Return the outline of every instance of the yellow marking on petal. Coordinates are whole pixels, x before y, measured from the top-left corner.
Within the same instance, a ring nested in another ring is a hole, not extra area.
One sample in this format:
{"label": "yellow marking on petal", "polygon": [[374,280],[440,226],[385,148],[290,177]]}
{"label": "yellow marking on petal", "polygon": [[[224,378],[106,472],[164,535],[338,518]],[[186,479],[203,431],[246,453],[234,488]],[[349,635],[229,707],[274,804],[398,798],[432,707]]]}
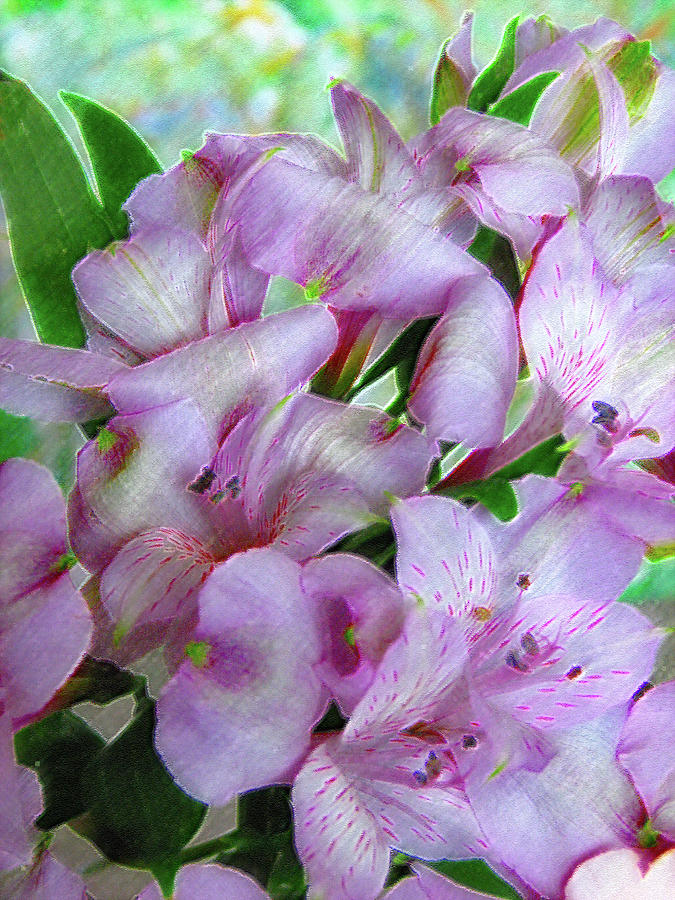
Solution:
{"label": "yellow marking on petal", "polygon": [[467,155],[457,160],[454,165],[457,172],[464,172],[469,171],[470,167]]}
{"label": "yellow marking on petal", "polygon": [[109,452],[118,442],[120,438],[119,435],[106,428],[102,428],[99,432],[96,439],[99,452],[102,454]]}
{"label": "yellow marking on petal", "polygon": [[329,280],[325,274],[321,276],[310,280],[305,287],[304,292],[306,299],[311,300],[319,299],[326,292],[329,287]]}
{"label": "yellow marking on petal", "polygon": [[354,626],[350,625],[344,630],[343,637],[346,643],[351,647],[356,647],[356,641],[355,637]]}
{"label": "yellow marking on petal", "polygon": [[472,613],[473,617],[480,622],[484,622],[489,620],[492,616],[492,610],[487,607],[482,606],[478,606],[473,608]]}
{"label": "yellow marking on petal", "polygon": [[192,662],[195,667],[200,668],[204,668],[208,662],[209,653],[212,648],[208,642],[204,641],[189,641],[185,646],[185,654]]}
{"label": "yellow marking on petal", "polygon": [[561,453],[566,453],[575,450],[580,442],[580,437],[576,437],[571,439],[567,442],[555,448],[556,452]]}
{"label": "yellow marking on petal", "polygon": [[498,776],[506,767],[508,763],[508,760],[504,760],[496,766],[494,770],[490,774],[487,779],[489,781]]}
{"label": "yellow marking on petal", "polygon": [[655,443],[660,443],[660,435],[654,428],[648,427],[641,427],[631,431],[628,436],[630,438],[639,436],[643,436]]}
{"label": "yellow marking on petal", "polygon": [[648,819],[640,829],[637,834],[638,843],[641,848],[648,849],[655,846],[660,836],[660,833],[654,829],[650,819]]}
{"label": "yellow marking on petal", "polygon": [[583,493],[585,486],[582,482],[574,482],[570,487],[567,496],[575,497],[579,497]]}
{"label": "yellow marking on petal", "polygon": [[667,543],[654,545],[648,545],[645,555],[645,558],[651,562],[658,562],[669,558],[675,555],[675,542],[671,542]]}
{"label": "yellow marking on petal", "polygon": [[72,551],[68,551],[62,555],[54,562],[50,568],[50,572],[54,574],[59,574],[67,571],[73,567],[78,561],[77,556]]}
{"label": "yellow marking on petal", "polygon": [[670,238],[675,232],[675,225],[669,224],[664,230],[662,234],[659,239],[659,243],[663,242]]}
{"label": "yellow marking on petal", "polygon": [[126,623],[121,621],[116,626],[113,633],[112,639],[113,647],[118,648],[126,635],[128,634],[130,626]]}
{"label": "yellow marking on petal", "polygon": [[344,79],[340,77],[335,77],[328,82],[324,90],[330,90],[335,87],[343,83]]}

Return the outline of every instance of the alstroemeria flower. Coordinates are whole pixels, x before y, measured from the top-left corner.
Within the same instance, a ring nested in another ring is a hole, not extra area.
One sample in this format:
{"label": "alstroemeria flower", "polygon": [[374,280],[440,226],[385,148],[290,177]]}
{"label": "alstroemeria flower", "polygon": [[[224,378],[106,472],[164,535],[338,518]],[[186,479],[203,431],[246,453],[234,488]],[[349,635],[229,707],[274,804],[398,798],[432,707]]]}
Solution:
{"label": "alstroemeria flower", "polygon": [[[392,515],[399,546],[397,574],[401,590],[418,598],[422,606],[409,614],[401,637],[388,648],[371,686],[355,709],[343,733],[323,743],[309,756],[295,782],[296,841],[314,891],[327,897],[375,897],[381,888],[391,847],[425,859],[495,854],[515,870],[516,847],[501,833],[496,851],[484,840],[495,814],[490,784],[510,792],[513,778],[531,778],[532,816],[546,819],[548,799],[537,805],[537,778],[547,785],[564,770],[563,735],[625,702],[651,670],[659,639],[647,620],[634,610],[592,599],[557,596],[527,598],[517,584],[501,583],[498,563],[486,534],[463,507],[442,498],[418,498],[395,505]],[[556,879],[582,847],[596,848],[615,831],[609,822],[599,843],[596,833],[603,816],[591,810],[582,829],[563,842]],[[607,784],[616,785],[618,809],[640,807],[628,782],[606,759],[597,765]]]}
{"label": "alstroemeria flower", "polygon": [[78,487],[71,497],[71,531],[74,548],[91,571],[103,571],[100,589],[106,643],[114,638],[118,651],[123,637],[134,655],[160,642],[168,623],[189,613],[182,603],[202,583],[217,562],[241,550],[272,544],[294,559],[306,560],[349,532],[388,512],[387,492],[406,496],[421,491],[434,444],[419,433],[365,407],[347,406],[302,392],[274,409],[253,410],[242,418],[218,448],[195,405],[187,400],[112,419],[105,434],[110,446],[90,441],[78,458]]}
{"label": "alstroemeria flower", "polygon": [[669,840],[675,842],[675,762],[673,758],[672,749],[675,738],[675,682],[668,682],[655,687],[645,686],[648,690],[633,707],[622,732],[617,752],[620,764],[627,770],[647,808],[653,829],[662,834]]}
{"label": "alstroemeria flower", "polygon": [[[208,864],[192,864],[180,867],[176,879],[173,900],[226,900],[269,900],[269,895],[249,876],[235,869],[212,863]],[[152,883],[137,896],[136,900],[162,900],[162,895],[157,883]]]}
{"label": "alstroemeria flower", "polygon": [[565,886],[565,900],[644,900],[670,900],[675,884],[675,849],[667,852],[650,862],[649,858],[643,859],[637,851],[626,849],[610,851],[594,856],[579,865]]}
{"label": "alstroemeria flower", "polygon": [[270,547],[235,555],[216,568],[199,592],[199,622],[184,643],[184,660],[160,695],[157,707],[156,746],[176,781],[190,794],[210,803],[227,804],[237,793],[287,779],[285,774],[300,762],[308,749],[312,727],[321,717],[326,697],[320,680],[312,669],[320,660],[321,641],[314,612],[302,589],[300,565]]}
{"label": "alstroemeria flower", "polygon": [[612,243],[616,227],[603,228],[613,206],[627,216],[635,204],[635,219],[644,225],[650,206],[643,207],[644,185],[641,180],[616,179],[603,187],[591,207],[589,228],[570,218],[540,249],[524,287],[519,315],[520,335],[530,367],[538,384],[538,398],[522,426],[488,458],[486,475],[560,430],[574,443],[574,450],[593,466],[610,456],[612,464],[654,456],[656,449],[666,454],[675,442],[675,400],[669,386],[675,376],[675,343],[672,339],[673,303],[664,275],[670,272],[667,243],[657,247],[659,233],[665,234],[666,225],[658,215],[646,228],[647,241],[643,243],[632,229]]}
{"label": "alstroemeria flower", "polygon": [[12,459],[0,464],[0,623],[0,681],[4,690],[4,713],[17,724],[42,708],[79,663],[89,644],[92,628],[90,616],[83,598],[73,585],[68,570],[72,565],[66,542],[64,501],[60,490],[50,472],[36,463],[22,459]]}
{"label": "alstroemeria flower", "polygon": [[[592,176],[600,163],[602,175],[617,173],[644,175],[656,182],[670,171],[675,161],[675,142],[667,120],[675,92],[675,78],[671,70],[651,56],[646,41],[640,44],[617,23],[601,18],[596,23],[563,33],[551,42],[544,41],[531,52],[518,54],[516,67],[503,92],[505,96],[537,75],[547,72],[563,73],[546,90],[535,111],[531,124],[532,129],[554,144],[564,157]],[[599,144],[608,139],[614,145],[604,160],[598,154]]]}

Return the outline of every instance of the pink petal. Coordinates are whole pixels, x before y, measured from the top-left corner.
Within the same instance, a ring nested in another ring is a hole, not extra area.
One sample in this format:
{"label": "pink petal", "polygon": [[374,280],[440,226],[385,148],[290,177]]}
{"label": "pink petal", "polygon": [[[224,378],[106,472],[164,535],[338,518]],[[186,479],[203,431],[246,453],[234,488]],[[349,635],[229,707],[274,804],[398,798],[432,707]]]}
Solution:
{"label": "pink petal", "polygon": [[210,803],[225,804],[237,793],[283,779],[287,771],[301,760],[307,749],[312,727],[321,716],[324,695],[311,667],[320,659],[320,638],[301,586],[299,565],[269,547],[234,556],[218,567],[206,582],[199,595],[200,615],[192,647],[203,647],[204,656],[186,660],[159,697],[156,745],[177,782],[191,794]]}
{"label": "pink petal", "polygon": [[[269,895],[250,877],[242,872],[213,863],[187,865],[180,868],[176,878],[175,889],[173,896],[174,900],[235,900],[269,900]],[[136,900],[162,900],[162,895],[157,884],[153,882],[139,894]]]}
{"label": "pink petal", "polygon": [[584,491],[576,495],[553,480],[530,474],[517,482],[516,489],[521,512],[509,524],[496,523],[493,517],[478,510],[474,514],[488,533],[496,551],[504,584],[528,592],[528,596],[563,595],[594,598],[600,604],[615,599],[638,572],[644,548],[608,517],[602,514]]}
{"label": "pink petal", "polygon": [[230,426],[245,412],[258,405],[276,402],[312,376],[329,356],[335,345],[337,330],[333,317],[321,306],[305,306],[249,323],[194,343],[129,371],[114,381],[110,388],[110,395],[119,411],[135,412],[189,397],[198,405],[214,436],[220,436],[224,421],[233,416]]}
{"label": "pink petal", "polygon": [[[186,489],[199,472],[201,464],[211,459],[216,445],[209,436],[203,419],[194,403],[185,400],[130,415],[117,416],[108,423],[104,438],[88,442],[78,454],[78,490],[70,499],[71,541],[78,558],[93,570],[99,567],[103,558],[106,565],[119,547],[136,535],[159,526],[176,529],[208,543],[213,536],[213,529],[198,495]],[[90,521],[95,544],[90,548]]]}
{"label": "pink petal", "polygon": [[617,752],[619,761],[629,774],[645,804],[654,828],[665,835],[670,841],[675,841],[675,763],[671,752],[675,735],[675,681],[657,685],[634,704],[622,733]]}
{"label": "pink petal", "polygon": [[339,81],[331,86],[331,97],[336,123],[347,157],[347,179],[360,185],[363,190],[391,194],[396,194],[406,189],[411,180],[418,177],[417,169],[400,136],[374,102],[364,96],[348,82]]}
{"label": "pink petal", "polygon": [[397,578],[402,589],[422,599],[429,608],[439,608],[462,621],[463,627],[470,631],[477,627],[476,623],[491,615],[499,601],[497,593],[498,571],[490,540],[485,531],[461,504],[447,498],[428,496],[413,498],[394,505],[391,514],[397,541]]}
{"label": "pink petal", "polygon": [[329,177],[300,168],[280,158],[272,157],[252,179],[233,210],[233,220],[241,224],[241,239],[251,262],[265,271],[283,276],[307,287],[335,307],[354,309],[374,309],[391,318],[432,315],[443,310],[449,288],[459,277],[481,273],[483,268],[455,245],[396,207],[389,200],[334,177]]}
{"label": "pink petal", "polygon": [[670,900],[675,882],[675,850],[671,850],[658,857],[643,874],[647,861],[639,852],[627,848],[598,854],[579,865],[565,886],[565,900],[617,900],[618,896],[639,900]]}
{"label": "pink petal", "polygon": [[503,435],[506,413],[515,389],[518,353],[515,318],[509,297],[500,285],[492,279],[463,279],[453,290],[449,308],[427,339],[418,358],[417,367],[411,386],[410,409],[417,420],[425,424],[429,433],[434,437],[461,443],[469,447],[490,447],[499,443]]}
{"label": "pink petal", "polygon": [[11,894],[6,894],[14,900],[53,900],[57,897],[61,900],[86,900],[89,896],[86,890],[84,881],[77,873],[70,870],[45,850],[38,858],[28,871],[16,872],[10,883],[2,886],[11,890]]}
{"label": "pink petal", "polygon": [[211,266],[209,254],[199,239],[189,232],[166,228],[139,232],[127,241],[115,243],[103,251],[94,251],[78,264],[73,271],[73,280],[83,303],[96,318],[138,352],[147,357],[154,357],[205,336]]}
{"label": "pink petal", "polygon": [[675,103],[675,73],[665,65],[657,77],[655,89],[644,116],[632,124],[628,135],[622,167],[622,171],[629,174],[646,176],[655,184],[670,173],[675,163],[675,134],[668,124],[668,116]]}
{"label": "pink petal", "polygon": [[[0,776],[2,780],[3,789],[0,793],[0,887],[2,883],[2,872],[30,864],[32,857],[32,837],[35,833],[31,827],[32,820],[39,814],[42,805],[37,775],[30,770],[16,764],[13,750],[12,729],[10,716],[0,711]],[[0,709],[4,701],[0,694]]]}
{"label": "pink petal", "polygon": [[7,693],[6,708],[9,715],[16,719],[38,711],[75,669],[88,648],[92,632],[92,624],[88,609],[81,595],[73,586],[69,574],[65,573],[55,579],[44,582],[30,593],[0,611],[0,674]]}
{"label": "pink petal", "polygon": [[111,650],[115,652],[115,659],[121,660],[119,653],[123,651],[125,664],[142,656],[151,649],[164,643],[169,626],[187,617],[193,605],[189,601],[214,568],[215,560],[200,541],[178,531],[166,528],[158,528],[133,539],[122,548],[103,572],[100,587],[100,596],[110,620],[114,625]]}
{"label": "pink petal", "polygon": [[241,435],[233,431],[213,465],[222,483],[236,477],[241,487],[241,501],[259,543],[275,542],[284,552],[298,559],[307,559],[349,531],[370,523],[374,515],[386,514],[389,504],[386,494],[408,495],[421,491],[432,453],[431,442],[413,429],[400,425],[369,408],[342,404],[309,394],[301,393],[270,412],[248,440],[251,444],[244,450],[240,447]]}
{"label": "pink petal", "polygon": [[[399,636],[404,621],[405,603],[395,583],[377,567],[363,558],[337,552],[311,561],[304,566],[302,578],[305,591],[311,599],[323,624],[321,631],[324,636],[324,655],[320,670],[321,676],[344,711],[350,713],[372,681],[376,669],[389,645]],[[352,633],[348,641],[347,630],[351,627]]]}
{"label": "pink petal", "polygon": [[59,487],[50,471],[33,461],[17,458],[0,463],[0,607],[29,591],[48,575],[57,573],[59,560],[67,550],[65,534],[65,503]]}
{"label": "pink petal", "polygon": [[486,780],[483,774],[468,775],[467,789],[473,809],[491,845],[490,853],[494,854],[544,896],[559,897],[570,872],[579,861],[595,853],[632,843],[643,812],[631,784],[619,770],[614,758],[614,748],[623,715],[622,711],[590,724],[571,729],[558,736],[558,752],[539,773],[510,767]]}
{"label": "pink petal", "polygon": [[0,406],[15,415],[29,415],[44,421],[56,422],[60,421],[79,422],[110,415],[113,408],[101,393],[112,377],[126,369],[122,363],[85,350],[68,349],[25,340],[0,338]]}

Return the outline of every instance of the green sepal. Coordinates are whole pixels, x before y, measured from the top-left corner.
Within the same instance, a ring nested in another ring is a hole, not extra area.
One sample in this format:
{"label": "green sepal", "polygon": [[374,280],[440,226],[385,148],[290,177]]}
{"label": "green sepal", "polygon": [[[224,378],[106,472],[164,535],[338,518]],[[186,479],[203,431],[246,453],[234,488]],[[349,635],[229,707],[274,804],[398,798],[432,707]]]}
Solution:
{"label": "green sepal", "polygon": [[68,710],[61,710],[19,730],[14,739],[16,758],[19,763],[36,770],[41,784],[44,802],[44,810],[34,823],[42,830],[49,830],[85,812],[88,806],[84,774],[87,767],[105,745],[104,739],[80,718]]}
{"label": "green sepal", "polygon": [[78,311],[75,290],[71,280],[71,271],[75,264],[94,248],[104,248],[114,237],[102,208],[96,199],[72,145],[52,114],[25,83],[0,70],[0,190],[5,210],[15,269],[38,336],[41,341],[69,347],[83,347],[86,335]]}
{"label": "green sepal", "polygon": [[481,225],[468,249],[469,254],[489,267],[494,276],[504,288],[512,299],[516,298],[521,286],[521,281],[517,263],[512,246],[504,236],[489,228]]}
{"label": "green sepal", "polygon": [[491,104],[495,103],[514,70],[515,52],[515,36],[520,16],[516,16],[506,26],[498,52],[494,59],[477,77],[467,100],[467,107],[473,111],[485,112]]}
{"label": "green sepal", "polygon": [[425,862],[425,864],[463,886],[505,900],[521,900],[521,896],[516,892],[514,888],[495,874],[482,859],[469,859],[457,861],[444,860],[432,862]]}
{"label": "green sepal", "polygon": [[128,234],[128,219],[121,207],[139,181],[153,174],[162,173],[162,168],[153,151],[129,123],[106,107],[86,97],[65,91],[59,91],[59,97],[75,119],[91,162],[101,202],[110,221],[114,239],[124,239]]}
{"label": "green sepal", "polygon": [[168,882],[172,868],[178,870],[180,852],[199,829],[206,811],[206,806],[185,794],[175,783],[154,749],[155,703],[147,697],[137,698],[136,713],[125,729],[100,752],[85,774],[88,813],[78,822],[78,830],[96,845],[108,859],[132,867],[150,869],[164,887]]}
{"label": "green sepal", "polygon": [[433,76],[432,91],[430,102],[429,120],[432,127],[438,123],[447,110],[455,106],[464,106],[466,91],[461,73],[457,66],[446,54],[446,47],[450,41],[448,40],[442,46]]}
{"label": "green sepal", "polygon": [[503,97],[490,107],[489,111],[490,115],[512,121],[524,126],[528,126],[535,108],[541,96],[548,86],[561,74],[554,71],[539,74],[534,77]]}

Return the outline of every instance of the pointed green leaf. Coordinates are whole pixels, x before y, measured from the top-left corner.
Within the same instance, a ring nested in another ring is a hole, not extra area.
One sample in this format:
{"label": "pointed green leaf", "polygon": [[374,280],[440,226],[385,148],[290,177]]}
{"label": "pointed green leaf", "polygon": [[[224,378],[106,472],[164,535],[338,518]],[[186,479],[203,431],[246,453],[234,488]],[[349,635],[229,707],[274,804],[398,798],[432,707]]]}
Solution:
{"label": "pointed green leaf", "polygon": [[468,250],[473,257],[488,266],[494,276],[502,285],[512,299],[516,297],[521,287],[521,281],[514,253],[510,243],[504,236],[489,228],[481,226]]}
{"label": "pointed green leaf", "polygon": [[442,47],[434,73],[430,106],[430,122],[432,126],[437,124],[442,116],[452,107],[464,105],[466,89],[459,68],[446,54],[446,47],[450,41],[446,41]]}
{"label": "pointed green leaf", "polygon": [[488,509],[501,521],[510,521],[518,514],[518,505],[515,492],[510,482],[502,478],[494,476],[487,480],[471,482],[466,484],[448,489],[444,489],[437,492],[457,499],[478,501]]}
{"label": "pointed green leaf", "polygon": [[80,718],[68,710],[56,712],[33,724],[26,726],[15,735],[15,752],[19,764],[35,769],[41,782],[45,809],[35,822],[38,828],[49,830],[84,812],[88,807],[83,778],[85,768],[105,744],[104,740]]}
{"label": "pointed green leaf", "polygon": [[122,239],[128,235],[128,220],[121,207],[139,181],[152,174],[160,173],[162,168],[152,150],[130,124],[105,106],[78,94],[60,91],[59,97],[75,118],[90,159],[101,201],[112,224],[115,238]]}
{"label": "pointed green leaf", "polygon": [[477,859],[472,860],[427,862],[426,865],[447,876],[460,884],[476,891],[480,891],[505,900],[520,900],[520,896],[513,887],[498,877],[487,865],[483,860]]}
{"label": "pointed green leaf", "polygon": [[0,191],[6,215],[14,265],[39,338],[43,341],[73,347],[83,347],[85,336],[78,312],[75,291],[69,276],[75,264],[92,249],[105,247],[113,238],[102,209],[95,197],[72,145],[49,110],[31,91],[25,83],[0,70]]}
{"label": "pointed green leaf", "polygon": [[503,97],[489,109],[490,115],[510,120],[524,126],[528,126],[533,112],[544,90],[559,76],[560,72],[545,72],[534,77]]}
{"label": "pointed green leaf", "polygon": [[562,435],[556,435],[539,444],[511,463],[496,472],[495,476],[504,479],[517,479],[531,473],[537,474],[548,477],[552,477],[556,475],[561,466],[566,454],[564,450],[564,439]]}
{"label": "pointed green leaf", "polygon": [[515,57],[515,37],[519,16],[515,16],[506,26],[500,47],[493,61],[477,77],[468,98],[467,103],[468,108],[476,111],[485,112],[491,104],[495,103],[508,80],[513,73]]}

